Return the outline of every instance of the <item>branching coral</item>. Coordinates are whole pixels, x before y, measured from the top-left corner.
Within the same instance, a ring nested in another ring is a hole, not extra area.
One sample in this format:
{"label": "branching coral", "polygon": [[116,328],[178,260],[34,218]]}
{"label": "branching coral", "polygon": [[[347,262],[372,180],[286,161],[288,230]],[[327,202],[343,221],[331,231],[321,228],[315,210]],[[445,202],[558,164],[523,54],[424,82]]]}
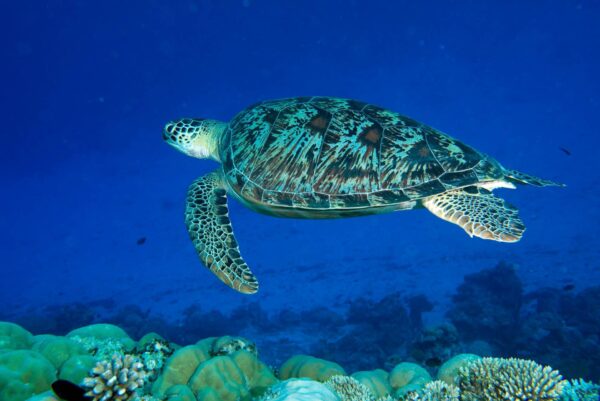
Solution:
{"label": "branching coral", "polygon": [[440,380],[435,380],[437,381],[430,382],[424,385],[424,387],[418,390],[407,393],[403,398],[406,401],[459,401],[460,391],[457,387],[451,384],[448,384]]}
{"label": "branching coral", "polygon": [[84,379],[83,386],[89,389],[85,396],[91,397],[94,401],[129,401],[137,398],[137,390],[143,386],[147,374],[143,368],[143,364],[136,358],[131,355],[122,356],[118,354],[114,354],[110,360],[105,360],[98,362],[91,372],[90,376]]}
{"label": "branching coral", "polygon": [[498,358],[483,358],[470,363],[459,370],[459,385],[463,400],[468,401],[551,401],[558,400],[566,383],[558,372],[549,367],[544,367],[532,361],[512,358],[508,359]]}
{"label": "branching coral", "polygon": [[334,375],[327,380],[324,384],[336,393],[340,397],[342,401],[374,401],[375,399],[369,388],[355,379],[349,376],[338,375]]}
{"label": "branching coral", "polygon": [[587,382],[581,379],[576,380],[571,380],[564,386],[561,398],[561,401],[598,401],[600,398],[600,386],[590,382]]}

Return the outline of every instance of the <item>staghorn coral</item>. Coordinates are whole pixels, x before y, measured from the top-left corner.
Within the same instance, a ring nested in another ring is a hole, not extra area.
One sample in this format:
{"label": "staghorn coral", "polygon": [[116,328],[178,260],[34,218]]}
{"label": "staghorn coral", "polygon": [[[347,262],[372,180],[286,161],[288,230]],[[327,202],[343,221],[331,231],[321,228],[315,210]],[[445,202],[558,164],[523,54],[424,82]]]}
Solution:
{"label": "staghorn coral", "polygon": [[600,398],[599,391],[600,393],[600,386],[590,382],[587,382],[581,379],[578,379],[569,381],[565,384],[560,400],[563,401],[598,401]]}
{"label": "staghorn coral", "polygon": [[349,376],[335,375],[329,378],[324,384],[340,397],[342,401],[375,401],[375,397],[371,392],[368,387],[361,383],[357,380]]}
{"label": "staghorn coral", "polygon": [[551,401],[558,400],[566,383],[558,372],[548,366],[544,367],[532,361],[513,358],[506,359],[502,358],[484,358],[473,361],[459,370],[459,387],[464,401]]}
{"label": "staghorn coral", "polygon": [[143,364],[136,358],[129,354],[122,356],[118,354],[114,354],[110,360],[104,360],[97,363],[90,373],[90,376],[83,379],[83,386],[89,389],[85,395],[90,397],[95,401],[128,401],[138,399],[138,390],[143,387],[147,373],[143,368]]}

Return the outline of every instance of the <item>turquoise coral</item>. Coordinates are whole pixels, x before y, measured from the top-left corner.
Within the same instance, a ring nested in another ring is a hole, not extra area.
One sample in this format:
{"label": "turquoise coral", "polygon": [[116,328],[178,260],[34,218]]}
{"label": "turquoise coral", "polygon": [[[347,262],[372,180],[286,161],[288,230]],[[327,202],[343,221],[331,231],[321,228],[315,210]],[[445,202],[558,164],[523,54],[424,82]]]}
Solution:
{"label": "turquoise coral", "polygon": [[598,401],[600,398],[599,391],[600,393],[600,386],[590,382],[580,379],[575,379],[577,380],[572,380],[566,383],[564,387],[562,392],[561,401]]}

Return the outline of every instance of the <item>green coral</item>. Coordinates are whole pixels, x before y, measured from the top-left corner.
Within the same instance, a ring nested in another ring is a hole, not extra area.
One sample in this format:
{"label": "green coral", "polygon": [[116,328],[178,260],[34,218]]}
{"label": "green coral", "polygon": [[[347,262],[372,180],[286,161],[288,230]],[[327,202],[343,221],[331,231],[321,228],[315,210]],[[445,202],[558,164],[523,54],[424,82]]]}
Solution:
{"label": "green coral", "polygon": [[0,354],[0,401],[22,401],[32,396],[49,390],[52,382],[56,380],[55,366],[42,355],[34,351],[28,350],[15,350]]}
{"label": "green coral", "polygon": [[97,361],[93,356],[85,354],[87,355],[77,355],[73,356],[63,363],[59,371],[58,376],[59,379],[67,380],[78,384],[82,383],[83,379],[88,376],[89,371],[96,365]]}
{"label": "green coral", "polygon": [[67,334],[70,339],[82,345],[86,351],[101,360],[109,359],[116,353],[122,355],[132,352],[136,346],[135,341],[130,338],[125,331],[117,326],[109,324],[93,324],[76,329]]}
{"label": "green coral", "polygon": [[29,349],[33,342],[33,335],[28,331],[16,324],[8,322],[0,322],[0,350],[6,350]]}
{"label": "green coral", "polygon": [[170,387],[180,384],[187,384],[197,367],[203,362],[211,358],[206,349],[199,345],[190,345],[181,348],[173,353],[165,362],[162,373],[153,384],[152,389],[153,393],[159,396],[163,396]]}
{"label": "green coral", "polygon": [[378,398],[385,397],[392,393],[392,388],[389,382],[389,373],[381,369],[377,369],[370,371],[361,371],[353,373],[351,376],[357,380],[364,385],[368,387],[374,396]]}
{"label": "green coral", "polygon": [[287,360],[280,368],[280,378],[284,380],[292,378],[308,378],[322,382],[324,382],[332,376],[337,375],[346,375],[346,373],[342,367],[336,363],[306,355],[296,355]]}
{"label": "green coral", "polygon": [[39,335],[34,337],[34,342],[32,348],[32,350],[39,352],[51,362],[57,370],[60,370],[64,363],[73,356],[86,354],[86,351],[81,344],[68,338],[51,335]]}
{"label": "green coral", "polygon": [[551,401],[558,400],[566,383],[558,372],[549,367],[544,367],[532,361],[513,358],[508,359],[500,358],[482,358],[462,367],[459,371],[459,387],[464,401]]}
{"label": "green coral", "polygon": [[391,371],[388,379],[396,397],[401,397],[410,392],[416,391],[422,388],[424,385],[432,380],[428,372],[422,367],[414,363],[404,362],[396,365],[392,371]]}
{"label": "green coral", "polygon": [[459,371],[462,367],[467,366],[468,364],[481,358],[480,356],[473,354],[468,354],[460,354],[453,357],[440,366],[437,375],[437,379],[445,382],[448,384],[455,384],[458,377]]}
{"label": "green coral", "polygon": [[224,337],[217,338],[212,342],[210,352],[211,356],[218,356],[229,355],[237,351],[242,350],[248,351],[256,356],[258,356],[256,345],[251,341],[242,337],[222,336]]}
{"label": "green coral", "polygon": [[576,380],[572,380],[566,383],[563,390],[560,400],[563,401],[598,401],[600,398],[599,391],[600,393],[600,386],[591,382],[587,382],[581,379]]}

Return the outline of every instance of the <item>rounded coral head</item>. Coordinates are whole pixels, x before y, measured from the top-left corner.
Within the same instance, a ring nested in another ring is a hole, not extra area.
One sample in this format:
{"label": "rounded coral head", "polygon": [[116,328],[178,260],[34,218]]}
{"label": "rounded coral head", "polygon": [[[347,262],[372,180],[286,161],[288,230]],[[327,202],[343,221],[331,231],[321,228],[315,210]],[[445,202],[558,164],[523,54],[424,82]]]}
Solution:
{"label": "rounded coral head", "polygon": [[220,128],[225,124],[214,120],[195,118],[184,118],[172,121],[165,125],[162,135],[164,140],[169,144],[186,155],[198,158],[206,158],[208,157],[217,158],[216,152],[216,146],[220,132]]}

